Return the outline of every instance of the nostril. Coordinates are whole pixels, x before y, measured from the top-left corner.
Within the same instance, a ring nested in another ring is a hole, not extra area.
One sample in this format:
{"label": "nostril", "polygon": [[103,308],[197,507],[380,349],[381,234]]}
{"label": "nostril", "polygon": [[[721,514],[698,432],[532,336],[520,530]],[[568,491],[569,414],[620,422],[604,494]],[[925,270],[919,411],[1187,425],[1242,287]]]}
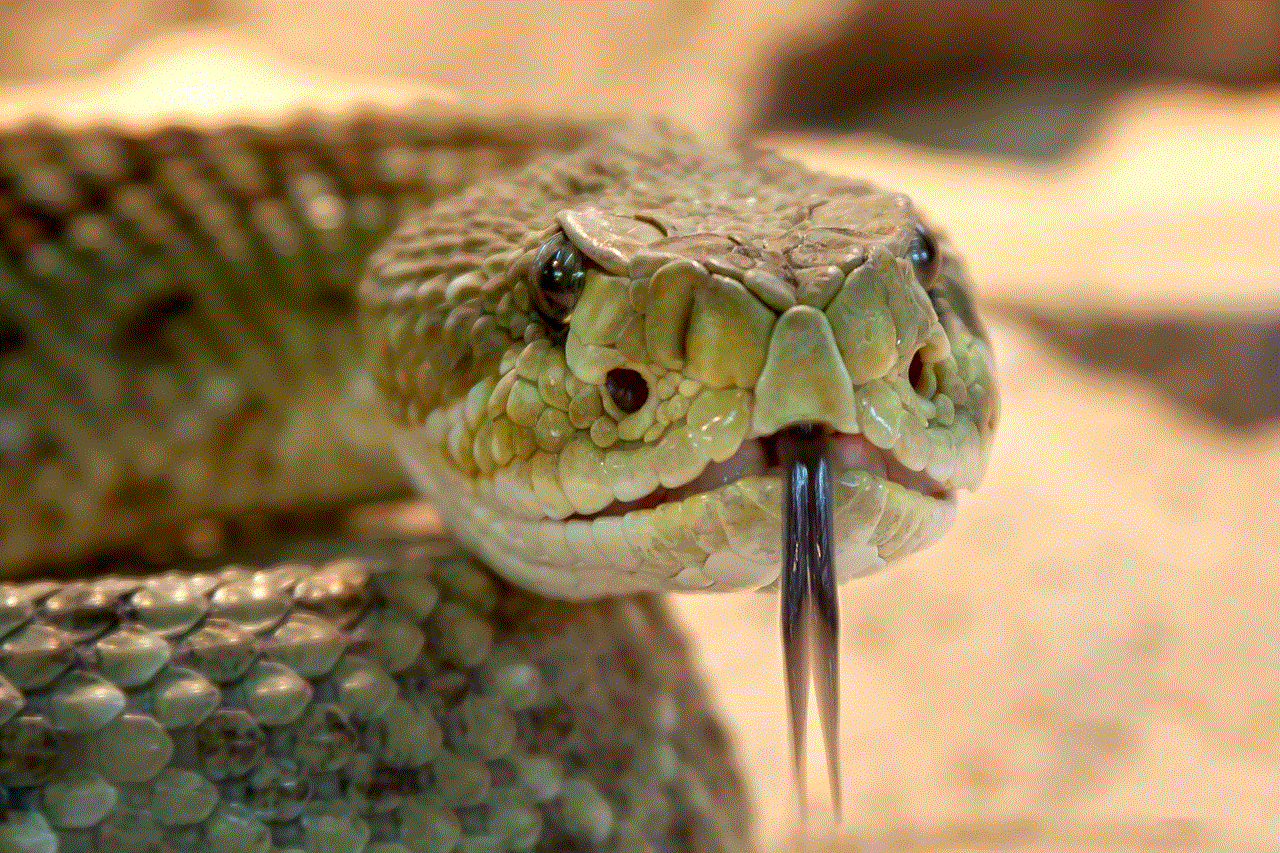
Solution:
{"label": "nostril", "polygon": [[635,370],[626,368],[613,368],[606,376],[606,389],[615,406],[624,413],[631,414],[643,407],[648,398],[649,391],[647,383],[643,376]]}
{"label": "nostril", "polygon": [[917,350],[910,363],[908,369],[908,380],[911,386],[918,391],[920,391],[924,368],[922,358]]}

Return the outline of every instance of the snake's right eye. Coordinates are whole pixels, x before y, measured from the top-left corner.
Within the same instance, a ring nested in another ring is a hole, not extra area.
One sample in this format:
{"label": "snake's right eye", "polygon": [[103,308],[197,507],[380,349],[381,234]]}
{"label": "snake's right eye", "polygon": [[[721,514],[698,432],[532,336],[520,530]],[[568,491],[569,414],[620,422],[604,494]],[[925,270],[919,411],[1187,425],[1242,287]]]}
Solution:
{"label": "snake's right eye", "polygon": [[908,247],[908,259],[915,269],[917,279],[926,289],[935,282],[940,271],[942,259],[935,239],[922,224],[917,224],[911,241]]}
{"label": "snake's right eye", "polygon": [[534,307],[555,332],[565,327],[585,284],[585,266],[582,254],[562,233],[551,237],[539,250],[529,271],[530,293]]}

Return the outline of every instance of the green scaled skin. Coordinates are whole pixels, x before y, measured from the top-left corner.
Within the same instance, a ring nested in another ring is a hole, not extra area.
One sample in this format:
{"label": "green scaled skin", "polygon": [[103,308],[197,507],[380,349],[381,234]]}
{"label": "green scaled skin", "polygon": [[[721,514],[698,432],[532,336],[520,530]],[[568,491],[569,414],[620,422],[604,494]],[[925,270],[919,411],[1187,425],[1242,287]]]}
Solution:
{"label": "green scaled skin", "polygon": [[386,417],[371,387],[359,341],[355,288],[370,254],[405,216],[473,183],[574,143],[586,130],[558,124],[373,113],[342,120],[306,116],[281,127],[164,128],[140,133],[104,127],[70,132],[38,124],[0,133],[0,495],[0,578],[27,575],[112,551],[134,551],[170,538],[193,518],[227,518],[250,512],[307,512],[410,491],[382,428]]}
{"label": "green scaled skin", "polygon": [[532,850],[737,851],[749,849],[744,793],[678,634],[660,603],[650,596],[578,604],[550,601],[511,588],[453,545],[439,542],[390,549],[386,557],[149,577],[0,586],[0,850],[16,853],[161,851],[377,853]]}
{"label": "green scaled skin", "polygon": [[[774,581],[783,537],[781,483],[770,462],[782,433],[808,423],[831,433],[833,546],[847,545],[836,581],[931,543],[952,520],[955,490],[978,484],[998,412],[990,351],[969,309],[966,280],[945,242],[933,243],[907,198],[751,151],[711,147],[661,125],[601,128],[374,115],[349,120],[305,119],[277,128],[66,131],[37,125],[0,134],[0,584],[0,669],[0,853],[308,850],[317,852],[726,851],[750,848],[741,787],[681,640],[652,599],[629,597],[579,605],[549,602],[493,578],[559,598],[584,599],[650,590],[754,588]],[[94,576],[125,553],[128,572],[170,563],[200,525],[251,530],[409,492],[406,469],[455,537],[490,569],[449,545],[386,554],[352,541],[313,564],[263,562],[136,580]],[[584,274],[544,284],[542,249],[573,244],[562,260]]]}
{"label": "green scaled skin", "polygon": [[[552,602],[507,586],[449,544],[408,551],[351,540],[310,564],[204,567],[144,579],[94,578],[99,563],[123,554],[129,572],[172,560],[191,521],[301,515],[409,491],[386,437],[358,341],[355,287],[369,255],[399,220],[466,185],[511,169],[549,151],[575,147],[591,128],[548,122],[369,113],[344,120],[305,117],[278,128],[65,131],[36,123],[0,136],[0,852],[89,853],[308,851],[385,853],[512,850],[731,851],[750,849],[743,790],[681,638],[656,600],[635,597],[582,605]],[[61,581],[28,581],[49,571]]]}

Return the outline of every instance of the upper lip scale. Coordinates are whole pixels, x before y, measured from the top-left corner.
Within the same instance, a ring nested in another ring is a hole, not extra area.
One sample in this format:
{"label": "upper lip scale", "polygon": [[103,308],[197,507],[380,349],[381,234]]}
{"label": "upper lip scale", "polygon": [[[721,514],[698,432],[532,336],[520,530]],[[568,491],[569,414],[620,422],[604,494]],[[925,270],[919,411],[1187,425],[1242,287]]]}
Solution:
{"label": "upper lip scale", "polygon": [[[728,460],[709,463],[697,477],[682,486],[670,488],[660,486],[648,495],[633,501],[615,501],[596,513],[570,516],[588,519],[623,515],[632,510],[652,508],[664,503],[711,491],[748,476],[773,474],[780,475],[781,469],[769,444],[770,436],[748,438]],[[925,495],[940,499],[946,498],[952,490],[923,473],[908,469],[889,453],[876,447],[859,434],[833,433],[829,445],[832,449],[832,466],[836,471],[858,469]]]}

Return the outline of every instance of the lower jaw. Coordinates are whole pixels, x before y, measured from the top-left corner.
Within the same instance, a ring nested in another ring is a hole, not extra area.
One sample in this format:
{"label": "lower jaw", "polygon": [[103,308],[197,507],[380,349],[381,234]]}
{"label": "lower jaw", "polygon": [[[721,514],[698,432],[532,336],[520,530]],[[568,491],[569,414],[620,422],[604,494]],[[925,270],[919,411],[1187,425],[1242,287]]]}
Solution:
{"label": "lower jaw", "polygon": [[[405,440],[401,456],[425,495],[434,502],[450,532],[503,576],[517,584],[552,597],[580,600],[642,591],[754,589],[777,581],[781,556],[782,496],[781,470],[750,473],[704,491],[621,512],[559,520],[523,518],[479,493],[474,482],[461,477],[440,480],[444,466],[421,445]],[[956,509],[952,494],[927,495],[867,471],[832,462],[832,499],[837,575],[843,581],[934,543],[949,527]]]}
{"label": "lower jaw", "polygon": [[[633,510],[620,518],[631,540],[649,543],[646,551],[654,563],[682,566],[676,577],[678,587],[693,589],[755,588],[776,581],[781,557],[783,482],[778,474],[768,473],[743,477],[714,490],[663,503],[650,509]],[[888,562],[931,545],[948,529],[956,513],[953,493],[928,495],[857,468],[835,468],[832,472],[832,505],[837,578],[842,581],[882,567]]]}
{"label": "lower jaw", "polygon": [[[747,476],[719,488],[621,515],[559,521],[516,518],[495,507],[479,511],[465,487],[433,496],[449,529],[504,577],[520,585],[552,597],[580,600],[645,591],[698,590],[717,591],[754,589],[771,585],[778,579],[781,554],[783,483],[777,475]],[[832,498],[837,578],[842,581],[881,568],[888,562],[932,544],[946,531],[954,517],[954,499],[928,497],[858,469],[832,471]]]}

